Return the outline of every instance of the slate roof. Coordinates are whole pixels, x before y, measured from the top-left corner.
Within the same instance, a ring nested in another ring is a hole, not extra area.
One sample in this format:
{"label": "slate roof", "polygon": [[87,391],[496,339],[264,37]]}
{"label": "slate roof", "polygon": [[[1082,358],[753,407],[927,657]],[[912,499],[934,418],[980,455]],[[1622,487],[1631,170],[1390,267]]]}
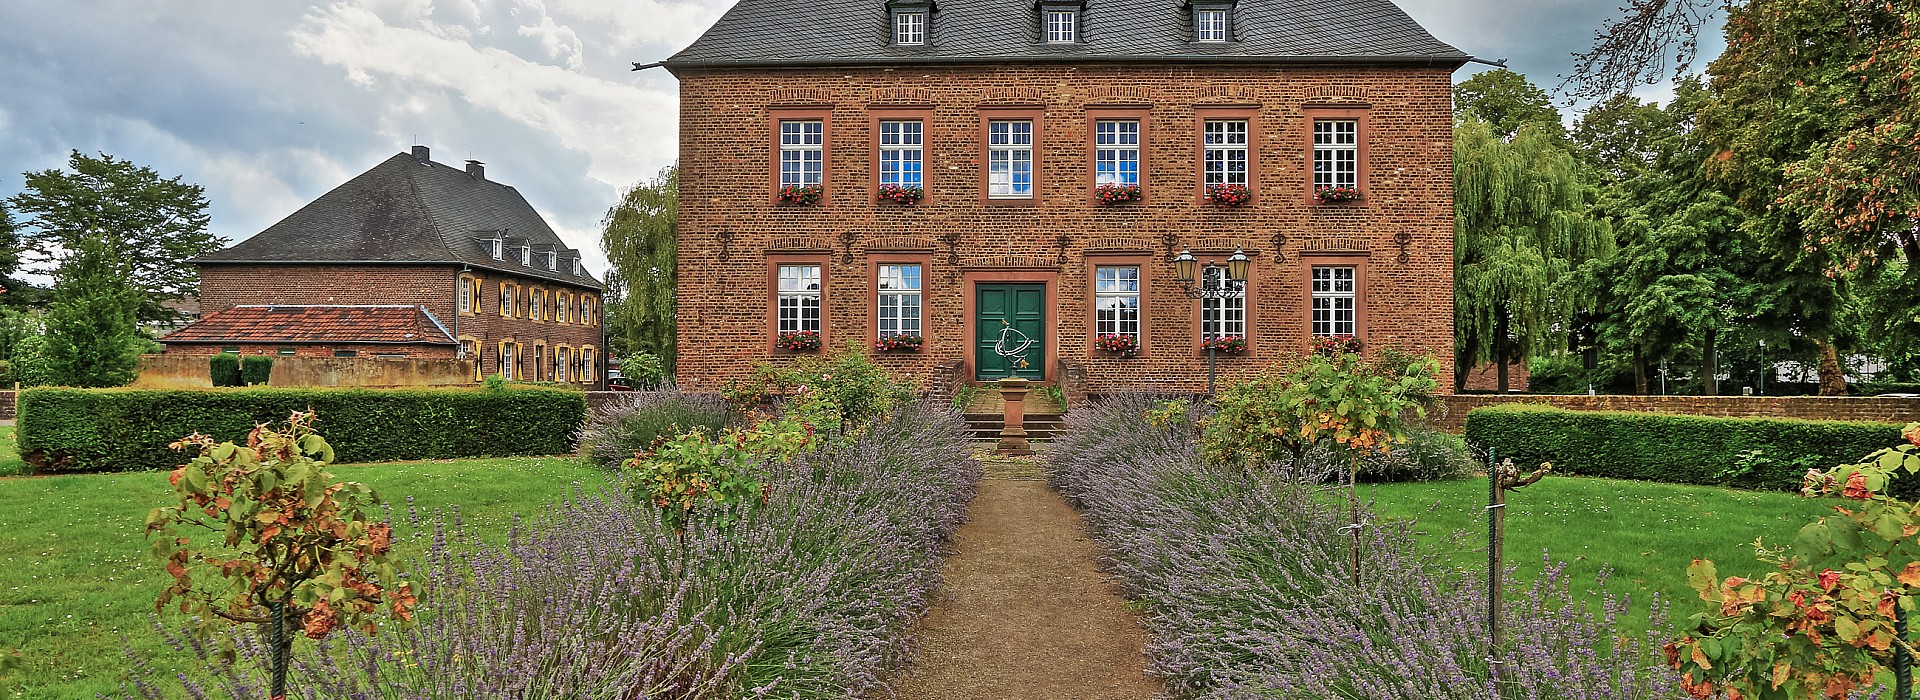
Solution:
{"label": "slate roof", "polygon": [[241,305],[210,314],[195,322],[159,338],[164,343],[297,344],[322,343],[353,344],[422,344],[457,345],[446,327],[425,307],[397,305]]}
{"label": "slate roof", "polygon": [[1471,57],[1433,37],[1390,0],[1239,0],[1232,10],[1233,42],[1194,43],[1187,0],[1086,0],[1081,17],[1081,43],[1067,45],[1043,44],[1035,0],[935,0],[927,46],[894,46],[891,41],[890,15],[883,0],[739,0],[701,38],[663,62],[668,68],[783,65],[814,65],[1156,61],[1160,62],[1339,62],[1406,63],[1458,66]]}
{"label": "slate roof", "polygon": [[[577,277],[566,260],[579,254],[565,244],[515,188],[470,174],[465,169],[431,161],[420,147],[421,158],[403,151],[317,198],[289,216],[242,242],[193,260],[204,264],[278,262],[447,263],[468,265],[598,289],[602,286],[584,267]],[[499,261],[478,240],[503,233],[511,245],[530,244],[536,252],[532,265],[522,265],[515,250]],[[538,251],[560,251],[559,270],[547,270]]]}

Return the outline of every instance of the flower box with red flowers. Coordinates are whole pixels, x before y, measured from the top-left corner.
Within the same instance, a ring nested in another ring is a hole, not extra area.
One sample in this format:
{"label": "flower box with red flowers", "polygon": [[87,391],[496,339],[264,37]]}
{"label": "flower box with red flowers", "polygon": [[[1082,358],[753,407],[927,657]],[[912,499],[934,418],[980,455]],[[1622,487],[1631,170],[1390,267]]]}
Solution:
{"label": "flower box with red flowers", "polygon": [[1324,186],[1315,188],[1315,198],[1322,203],[1341,203],[1358,201],[1363,199],[1363,195],[1356,187],[1336,186]]}
{"label": "flower box with red flowers", "polygon": [[891,201],[899,204],[908,205],[916,204],[924,198],[924,187],[917,185],[882,184],[878,189],[878,198],[883,201]]}
{"label": "flower box with red flowers", "polygon": [[824,194],[824,185],[784,185],[776,192],[776,199],[783,203],[804,206],[811,206],[818,203]]}
{"label": "flower box with red flowers", "polygon": [[1099,334],[1094,340],[1093,347],[1098,350],[1118,355],[1124,357],[1133,355],[1139,351],[1138,339],[1134,335],[1120,334]]}
{"label": "flower box with red flowers", "polygon": [[1345,354],[1359,354],[1362,350],[1362,343],[1354,335],[1344,335],[1321,336],[1315,336],[1312,341],[1312,351],[1317,354],[1325,355],[1330,357]]}
{"label": "flower box with red flowers", "polygon": [[1246,204],[1251,198],[1252,192],[1246,184],[1224,183],[1208,184],[1205,191],[1207,201],[1214,204],[1227,207],[1236,207]]}
{"label": "flower box with red flowers", "polygon": [[1096,201],[1104,205],[1113,205],[1139,201],[1143,199],[1142,188],[1137,184],[1103,183],[1096,186],[1094,193]]}
{"label": "flower box with red flowers", "polygon": [[879,338],[873,344],[874,350],[880,352],[915,352],[920,350],[924,341],[920,335],[903,334]]}
{"label": "flower box with red flowers", "polygon": [[791,351],[802,352],[816,351],[820,349],[822,344],[820,333],[816,331],[796,331],[792,332],[782,332],[777,335],[775,346],[780,349]]}
{"label": "flower box with red flowers", "polygon": [[1237,355],[1245,352],[1248,346],[1245,336],[1217,336],[1203,340],[1201,350],[1210,350],[1220,353]]}

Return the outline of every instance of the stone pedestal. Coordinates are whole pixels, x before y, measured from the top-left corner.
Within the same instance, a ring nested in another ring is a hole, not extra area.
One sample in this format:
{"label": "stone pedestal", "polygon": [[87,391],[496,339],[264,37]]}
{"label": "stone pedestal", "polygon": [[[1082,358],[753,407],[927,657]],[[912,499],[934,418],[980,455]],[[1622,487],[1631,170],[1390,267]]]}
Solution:
{"label": "stone pedestal", "polygon": [[1000,433],[996,453],[1004,455],[1033,455],[1024,427],[1024,399],[1029,390],[1029,381],[1022,378],[1006,378],[998,381],[998,385],[1003,401],[1003,426]]}

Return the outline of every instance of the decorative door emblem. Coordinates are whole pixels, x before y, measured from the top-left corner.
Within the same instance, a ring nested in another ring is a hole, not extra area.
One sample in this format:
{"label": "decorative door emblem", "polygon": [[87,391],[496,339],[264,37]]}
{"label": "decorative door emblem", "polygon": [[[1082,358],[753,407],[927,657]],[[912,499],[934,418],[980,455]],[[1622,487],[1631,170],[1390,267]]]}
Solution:
{"label": "decorative door emblem", "polygon": [[1002,318],[1003,327],[993,348],[994,353],[1008,362],[1009,366],[1015,369],[1024,369],[1030,365],[1025,358],[1025,353],[1033,343],[1032,339],[1013,327],[1007,319]]}

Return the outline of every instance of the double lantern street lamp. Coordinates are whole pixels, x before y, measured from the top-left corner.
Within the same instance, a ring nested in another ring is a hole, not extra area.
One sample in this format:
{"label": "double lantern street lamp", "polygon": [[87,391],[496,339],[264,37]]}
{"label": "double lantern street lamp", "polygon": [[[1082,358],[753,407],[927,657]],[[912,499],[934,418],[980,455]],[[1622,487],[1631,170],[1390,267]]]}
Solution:
{"label": "double lantern street lamp", "polygon": [[[1200,274],[1196,284],[1196,274],[1199,270],[1198,261],[1190,251],[1183,248],[1180,254],[1171,261],[1175,268],[1176,278],[1185,296],[1192,299],[1223,299],[1235,297],[1243,293],[1250,266],[1250,258],[1239,248],[1228,258],[1223,274]],[[1214,395],[1217,373],[1216,357],[1217,347],[1215,343],[1208,342],[1207,347],[1209,376],[1208,381],[1208,396]],[[1210,260],[1206,267],[1212,269],[1221,267]]]}

